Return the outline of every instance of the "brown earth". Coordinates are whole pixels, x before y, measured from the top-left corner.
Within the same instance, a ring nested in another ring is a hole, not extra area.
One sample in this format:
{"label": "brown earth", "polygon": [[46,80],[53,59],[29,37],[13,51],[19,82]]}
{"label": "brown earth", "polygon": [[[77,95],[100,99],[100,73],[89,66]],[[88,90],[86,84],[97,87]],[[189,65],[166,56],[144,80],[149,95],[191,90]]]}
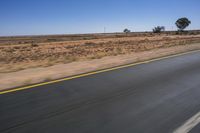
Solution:
{"label": "brown earth", "polygon": [[74,41],[68,41],[45,43],[34,43],[6,45],[0,45],[0,73],[5,73],[17,71],[22,70],[29,68],[42,67],[46,67],[51,66],[57,64],[65,64],[77,61],[82,61],[86,60],[99,59],[103,57],[111,56],[122,55],[140,52],[160,48],[166,48],[170,47],[183,45],[187,45],[200,42],[200,35],[157,35],[155,36],[149,36],[141,37],[143,36],[135,37],[109,38],[101,39],[82,40]]}

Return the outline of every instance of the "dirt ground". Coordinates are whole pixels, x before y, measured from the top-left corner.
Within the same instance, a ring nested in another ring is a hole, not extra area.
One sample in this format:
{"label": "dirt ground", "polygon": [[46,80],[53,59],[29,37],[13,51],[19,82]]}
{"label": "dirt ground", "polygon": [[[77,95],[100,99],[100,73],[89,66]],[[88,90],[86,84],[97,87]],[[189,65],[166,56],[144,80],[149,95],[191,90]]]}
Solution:
{"label": "dirt ground", "polygon": [[82,61],[87,60],[98,59],[109,56],[114,56],[135,53],[160,48],[167,48],[169,47],[189,44],[196,43],[200,42],[200,35],[157,35],[159,36],[141,37],[128,37],[116,38],[94,39],[90,40],[70,41],[57,42],[45,43],[17,44],[11,45],[0,45],[0,73],[5,73],[18,71],[30,68],[42,67],[46,67],[51,66],[58,64],[65,64],[77,61]]}

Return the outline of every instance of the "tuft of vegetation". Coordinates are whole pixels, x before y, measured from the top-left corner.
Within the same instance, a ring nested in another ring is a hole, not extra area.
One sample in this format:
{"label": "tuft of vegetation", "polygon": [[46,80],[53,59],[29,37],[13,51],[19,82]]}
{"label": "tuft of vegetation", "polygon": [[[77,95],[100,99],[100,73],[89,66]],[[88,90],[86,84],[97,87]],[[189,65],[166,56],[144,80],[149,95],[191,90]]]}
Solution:
{"label": "tuft of vegetation", "polygon": [[165,31],[165,27],[163,26],[156,26],[158,27],[154,27],[153,32],[154,33],[160,33],[164,31]]}
{"label": "tuft of vegetation", "polygon": [[32,47],[38,47],[39,45],[37,43],[33,42],[31,44]]}
{"label": "tuft of vegetation", "polygon": [[184,17],[183,18],[179,18],[176,22],[177,23],[175,23],[179,31],[182,31],[191,24],[191,22],[188,18]]}

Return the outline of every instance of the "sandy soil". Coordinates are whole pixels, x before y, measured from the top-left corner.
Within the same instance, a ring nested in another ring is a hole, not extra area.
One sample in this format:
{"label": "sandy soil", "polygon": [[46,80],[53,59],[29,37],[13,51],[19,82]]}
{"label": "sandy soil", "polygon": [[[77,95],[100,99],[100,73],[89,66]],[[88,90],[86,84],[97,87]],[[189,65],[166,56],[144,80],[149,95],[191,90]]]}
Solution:
{"label": "sandy soil", "polygon": [[[101,57],[101,59],[95,58],[91,60],[80,60],[75,62],[64,64],[59,64],[47,67],[38,67],[38,62],[34,62],[36,68],[30,67],[30,66],[25,70],[18,71],[12,72],[16,66],[12,66],[8,67],[10,65],[16,64],[17,65],[22,65],[27,63],[26,61],[22,61],[23,59],[17,64],[17,60],[14,64],[15,57],[20,54],[22,58],[24,53],[27,57],[28,55],[25,50],[23,54],[18,52],[12,56],[7,58],[5,62],[1,61],[1,67],[0,80],[1,82],[0,86],[0,90],[2,90],[25,85],[37,83],[65,77],[79,74],[96,70],[112,67],[125,64],[141,61],[173,54],[194,50],[200,49],[200,43],[192,44],[186,44],[189,40],[191,43],[191,37],[190,40],[184,38],[188,37],[183,37],[180,42],[180,37],[178,43],[172,39],[172,42],[167,41],[167,43],[159,42],[161,41],[151,44],[147,39],[144,44],[149,43],[149,45],[144,47],[144,45],[138,45],[134,43],[134,46],[132,47],[133,43],[130,39],[136,40],[132,38],[128,39],[128,38],[125,39],[126,45],[124,46],[127,50],[125,55],[119,54],[115,55],[111,54],[105,56],[107,57]],[[49,55],[45,53],[40,54],[35,51],[39,51],[44,48],[48,49],[50,48],[59,49],[65,47],[65,43],[53,45],[45,44],[35,47],[30,54],[30,59],[38,54],[38,58],[43,58],[42,54],[45,54],[44,57],[48,57]],[[98,49],[103,49],[104,44],[100,44],[95,41],[95,47]],[[89,48],[94,46],[86,43],[83,48]],[[5,52],[5,46],[2,48],[1,46],[1,59],[2,57],[2,51]],[[112,42],[109,46],[116,45],[120,47],[121,46]],[[20,50],[22,46],[13,46]],[[93,54],[99,50],[93,49]],[[133,50],[133,47],[137,47],[137,51]],[[192,42],[195,42],[199,40],[193,39]],[[77,45],[81,47],[79,43],[72,45]],[[118,41],[122,42],[121,40],[115,40],[117,43]],[[71,45],[67,45],[68,49],[69,49]],[[97,40],[101,42],[106,40]],[[8,52],[9,51],[10,47],[7,47]],[[85,54],[80,52],[80,55]],[[156,38],[150,38],[153,40]],[[54,56],[58,58],[60,56]],[[108,47],[105,46],[106,48],[110,48]],[[30,48],[23,48],[28,49]],[[44,63],[45,61],[41,62]],[[36,54],[33,53],[36,52]],[[11,60],[11,62],[8,61]],[[61,52],[62,54],[62,49]]]}

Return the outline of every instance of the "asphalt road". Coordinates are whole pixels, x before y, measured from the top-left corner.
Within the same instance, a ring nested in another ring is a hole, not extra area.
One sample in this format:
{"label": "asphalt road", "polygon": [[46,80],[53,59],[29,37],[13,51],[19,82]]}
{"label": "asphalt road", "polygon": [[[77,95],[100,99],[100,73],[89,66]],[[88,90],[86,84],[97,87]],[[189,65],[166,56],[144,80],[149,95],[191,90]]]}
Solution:
{"label": "asphalt road", "polygon": [[[46,85],[25,90],[0,95],[0,132],[3,133],[169,133],[173,132],[182,125],[189,119],[200,111],[200,52],[194,53],[135,66],[102,73],[57,83]],[[191,133],[200,132],[200,124],[190,130]]]}

